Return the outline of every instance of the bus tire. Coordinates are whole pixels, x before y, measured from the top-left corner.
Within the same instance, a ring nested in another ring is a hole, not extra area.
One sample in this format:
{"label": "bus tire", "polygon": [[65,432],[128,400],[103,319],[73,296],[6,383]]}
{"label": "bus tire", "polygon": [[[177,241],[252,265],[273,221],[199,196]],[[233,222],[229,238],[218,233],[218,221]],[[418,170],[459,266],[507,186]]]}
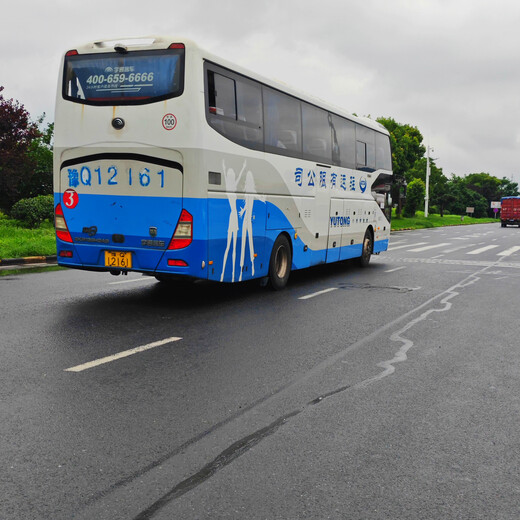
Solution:
{"label": "bus tire", "polygon": [[292,262],[292,254],[289,241],[286,236],[287,235],[280,234],[275,241],[271,254],[268,273],[269,285],[273,290],[281,290],[286,286],[290,273]]}
{"label": "bus tire", "polygon": [[359,258],[359,265],[362,267],[367,267],[369,264],[371,256],[373,252],[373,235],[371,230],[367,229],[364,236],[362,247],[362,254]]}

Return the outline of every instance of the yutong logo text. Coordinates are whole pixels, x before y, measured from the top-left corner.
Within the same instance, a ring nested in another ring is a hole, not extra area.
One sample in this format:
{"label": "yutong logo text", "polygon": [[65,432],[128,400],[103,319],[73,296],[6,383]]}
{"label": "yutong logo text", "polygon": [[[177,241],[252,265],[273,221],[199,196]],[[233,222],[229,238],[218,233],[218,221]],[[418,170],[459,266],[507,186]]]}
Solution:
{"label": "yutong logo text", "polygon": [[346,227],[350,226],[351,220],[350,216],[333,216],[335,217],[330,217],[330,226],[333,227]]}

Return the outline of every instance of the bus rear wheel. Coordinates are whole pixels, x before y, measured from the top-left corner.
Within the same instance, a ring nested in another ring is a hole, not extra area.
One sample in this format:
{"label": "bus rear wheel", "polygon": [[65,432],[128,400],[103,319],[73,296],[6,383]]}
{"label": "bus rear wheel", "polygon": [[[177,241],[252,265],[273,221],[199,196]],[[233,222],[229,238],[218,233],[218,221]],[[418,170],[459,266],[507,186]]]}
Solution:
{"label": "bus rear wheel", "polygon": [[292,258],[291,248],[288,240],[285,235],[279,235],[274,244],[271,254],[269,266],[269,285],[274,290],[281,290],[286,286],[290,273]]}
{"label": "bus rear wheel", "polygon": [[368,267],[373,250],[373,235],[370,229],[367,229],[364,236],[362,248],[362,254],[359,258],[359,263],[361,267]]}

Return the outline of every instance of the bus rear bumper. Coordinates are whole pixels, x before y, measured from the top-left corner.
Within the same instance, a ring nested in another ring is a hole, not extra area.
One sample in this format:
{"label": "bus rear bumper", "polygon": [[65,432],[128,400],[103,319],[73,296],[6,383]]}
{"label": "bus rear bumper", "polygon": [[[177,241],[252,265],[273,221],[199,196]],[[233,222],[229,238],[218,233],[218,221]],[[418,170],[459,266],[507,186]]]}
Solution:
{"label": "bus rear bumper", "polygon": [[[150,275],[175,275],[185,277],[207,279],[208,276],[203,254],[204,248],[201,242],[195,240],[187,249],[173,250],[157,250],[149,249],[116,247],[112,246],[103,247],[81,244],[70,244],[58,240],[57,248],[58,252],[57,259],[58,265],[70,268],[117,274],[124,272],[138,272]],[[116,253],[127,253],[130,264],[125,263],[108,265],[105,251]]]}

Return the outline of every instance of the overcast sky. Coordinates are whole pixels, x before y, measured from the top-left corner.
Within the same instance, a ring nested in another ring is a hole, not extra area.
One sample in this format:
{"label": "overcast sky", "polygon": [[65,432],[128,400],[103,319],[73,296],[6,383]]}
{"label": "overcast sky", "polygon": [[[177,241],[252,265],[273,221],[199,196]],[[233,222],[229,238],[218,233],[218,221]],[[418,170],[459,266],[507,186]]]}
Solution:
{"label": "overcast sky", "polygon": [[235,0],[90,0],[84,3],[65,0],[3,0],[0,10],[2,22],[0,34],[0,85],[5,86],[4,97],[17,99],[26,106],[34,120],[45,111],[48,121],[53,121],[55,95],[61,55],[76,45],[105,38],[111,39],[158,34],[190,37],[214,53],[270,78],[277,79],[359,115],[392,117],[399,122],[416,126],[434,149],[432,155],[447,176],[483,171],[520,182],[520,2],[513,0],[278,0],[267,1]]}

